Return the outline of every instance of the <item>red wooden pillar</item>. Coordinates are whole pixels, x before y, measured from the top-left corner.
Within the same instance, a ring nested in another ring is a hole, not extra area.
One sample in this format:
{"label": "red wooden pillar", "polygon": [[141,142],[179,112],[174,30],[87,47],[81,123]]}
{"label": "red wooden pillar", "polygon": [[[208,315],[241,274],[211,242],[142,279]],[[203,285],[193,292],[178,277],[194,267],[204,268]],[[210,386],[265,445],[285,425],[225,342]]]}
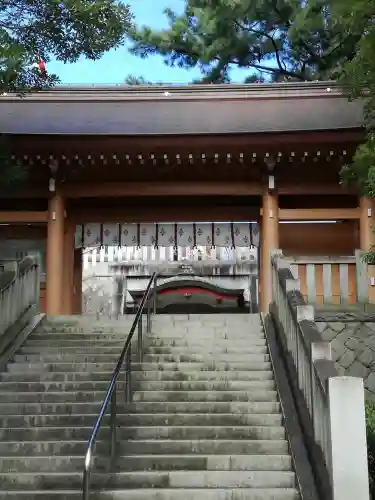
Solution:
{"label": "red wooden pillar", "polygon": [[62,315],[63,291],[63,286],[64,282],[63,278],[64,258],[64,229],[65,205],[63,197],[57,192],[52,194],[49,201],[48,214],[47,237],[46,266],[46,311],[47,315]]}
{"label": "red wooden pillar", "polygon": [[262,202],[261,244],[260,279],[260,311],[267,314],[272,298],[271,273],[271,250],[278,249],[279,247],[279,216],[278,197],[276,192],[267,190],[264,191]]}

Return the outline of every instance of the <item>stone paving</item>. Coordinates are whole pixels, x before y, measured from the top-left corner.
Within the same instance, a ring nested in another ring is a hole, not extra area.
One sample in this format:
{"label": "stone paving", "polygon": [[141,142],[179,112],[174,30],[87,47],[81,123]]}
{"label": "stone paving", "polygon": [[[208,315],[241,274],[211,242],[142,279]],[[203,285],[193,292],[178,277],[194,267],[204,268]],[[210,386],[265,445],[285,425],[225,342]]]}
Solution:
{"label": "stone paving", "polygon": [[340,313],[330,312],[317,312],[315,320],[324,340],[331,342],[332,350],[332,357],[340,374],[345,375],[363,377],[366,391],[366,397],[375,400],[375,313],[353,312]]}

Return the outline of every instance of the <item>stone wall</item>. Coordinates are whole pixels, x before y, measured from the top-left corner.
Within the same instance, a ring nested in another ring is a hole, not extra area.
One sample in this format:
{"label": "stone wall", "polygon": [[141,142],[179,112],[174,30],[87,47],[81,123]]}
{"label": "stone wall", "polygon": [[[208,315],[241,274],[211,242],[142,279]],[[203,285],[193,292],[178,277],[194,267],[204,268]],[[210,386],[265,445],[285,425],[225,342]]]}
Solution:
{"label": "stone wall", "polygon": [[353,312],[321,312],[317,311],[315,320],[324,340],[331,342],[332,350],[332,357],[340,374],[345,375],[363,377],[366,391],[366,397],[375,400],[375,313]]}

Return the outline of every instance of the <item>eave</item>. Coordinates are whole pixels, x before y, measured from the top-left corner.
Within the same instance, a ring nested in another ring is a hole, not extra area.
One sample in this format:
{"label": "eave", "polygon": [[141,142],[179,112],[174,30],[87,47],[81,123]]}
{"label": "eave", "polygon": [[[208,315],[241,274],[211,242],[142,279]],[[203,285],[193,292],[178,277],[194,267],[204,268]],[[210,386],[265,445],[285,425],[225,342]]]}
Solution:
{"label": "eave", "polygon": [[223,85],[148,86],[80,87],[58,87],[52,90],[29,95],[23,99],[11,94],[0,97],[0,133],[8,134],[126,136],[188,135],[253,134],[355,129],[363,127],[363,106],[361,101],[349,102],[334,82],[304,82],[302,83]]}

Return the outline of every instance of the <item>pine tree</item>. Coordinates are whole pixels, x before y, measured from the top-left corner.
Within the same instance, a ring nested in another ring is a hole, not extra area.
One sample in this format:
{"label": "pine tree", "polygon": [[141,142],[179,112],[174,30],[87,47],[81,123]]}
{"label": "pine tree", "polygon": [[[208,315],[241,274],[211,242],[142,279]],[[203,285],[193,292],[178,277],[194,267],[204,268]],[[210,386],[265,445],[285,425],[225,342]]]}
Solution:
{"label": "pine tree", "polygon": [[153,30],[148,27],[136,28],[130,33],[134,42],[133,53],[143,57],[153,54],[162,54],[167,65],[188,68],[197,67],[201,70],[204,82],[220,83],[229,81],[229,69],[233,66],[249,69],[248,82],[264,78],[275,81],[286,80],[295,80],[300,81],[337,78],[343,60],[351,60],[354,56],[359,35],[352,32],[345,32],[342,25],[336,18],[332,18],[329,4],[320,0],[303,1],[297,0],[186,0],[185,9],[182,15],[178,15],[169,8],[165,12],[169,22],[169,28],[161,31]]}

